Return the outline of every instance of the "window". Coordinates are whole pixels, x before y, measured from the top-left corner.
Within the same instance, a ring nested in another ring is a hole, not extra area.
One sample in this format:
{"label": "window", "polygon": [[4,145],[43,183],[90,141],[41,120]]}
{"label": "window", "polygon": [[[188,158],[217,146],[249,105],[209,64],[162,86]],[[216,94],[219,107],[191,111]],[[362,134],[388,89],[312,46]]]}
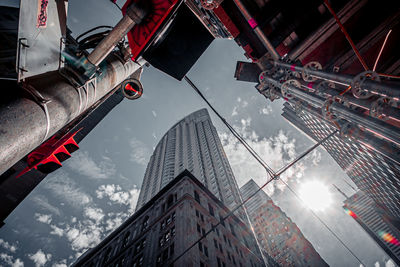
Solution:
{"label": "window", "polygon": [[200,263],[200,267],[205,267],[205,265],[201,260]]}
{"label": "window", "polygon": [[208,257],[209,256],[208,253],[208,247],[206,246],[204,246],[204,254]]}
{"label": "window", "polygon": [[204,222],[204,218],[203,214],[200,214],[201,220],[203,222]]}
{"label": "window", "polygon": [[219,244],[219,249],[222,254],[223,252],[222,247],[220,243]]}
{"label": "window", "polygon": [[217,261],[218,267],[222,267],[221,261],[220,258],[217,257]]}
{"label": "window", "polygon": [[227,243],[227,239],[225,235],[223,235],[223,236],[225,243]]}
{"label": "window", "polygon": [[200,204],[201,204],[200,200],[200,196],[199,195],[196,190],[195,192],[194,190],[194,196],[196,201]]}
{"label": "window", "polygon": [[209,209],[209,213],[213,216],[214,216],[214,211],[213,207],[209,204],[208,205]]}
{"label": "window", "polygon": [[214,244],[216,249],[218,249],[218,244],[216,239],[214,239]]}
{"label": "window", "polygon": [[142,226],[142,231],[146,230],[148,228],[149,224],[149,216],[146,216],[143,221]]}
{"label": "window", "polygon": [[217,236],[221,236],[220,235],[218,228],[215,228],[217,235]]}
{"label": "window", "polygon": [[233,225],[231,224],[229,224],[230,226],[231,231],[234,236],[237,237],[235,232],[234,229]]}
{"label": "window", "polygon": [[196,208],[196,217],[197,217],[201,216],[199,214],[199,212]]}
{"label": "window", "polygon": [[199,242],[198,245],[199,250],[202,252],[203,252],[203,247],[201,242]]}
{"label": "window", "polygon": [[199,224],[197,224],[197,230],[200,234],[201,233],[201,229]]}
{"label": "window", "polygon": [[205,230],[206,229],[202,228],[202,235],[205,235]]}
{"label": "window", "polygon": [[129,230],[125,235],[122,243],[122,247],[125,248],[128,243],[130,234]]}

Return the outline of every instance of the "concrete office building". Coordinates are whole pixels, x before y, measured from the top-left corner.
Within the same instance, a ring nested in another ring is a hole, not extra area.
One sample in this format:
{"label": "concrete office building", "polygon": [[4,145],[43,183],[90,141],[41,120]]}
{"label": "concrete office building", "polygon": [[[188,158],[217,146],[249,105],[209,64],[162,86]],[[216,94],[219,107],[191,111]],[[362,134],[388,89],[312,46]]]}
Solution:
{"label": "concrete office building", "polygon": [[216,266],[220,267],[231,266],[264,266],[253,235],[242,221],[234,215],[230,216],[198,243],[180,257],[174,262],[176,258],[198,240],[201,235],[208,231],[219,222],[221,217],[228,213],[229,209],[220,201],[198,180],[186,170],[165,186],[133,215],[98,245],[85,253],[78,259],[74,266],[132,266],[136,267],[143,266]]}

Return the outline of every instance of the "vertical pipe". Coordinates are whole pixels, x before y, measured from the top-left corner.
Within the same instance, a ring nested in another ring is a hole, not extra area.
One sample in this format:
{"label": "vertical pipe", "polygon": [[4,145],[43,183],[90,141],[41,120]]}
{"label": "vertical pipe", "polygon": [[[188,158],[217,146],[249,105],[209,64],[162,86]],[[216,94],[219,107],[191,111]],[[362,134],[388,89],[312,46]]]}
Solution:
{"label": "vertical pipe", "polygon": [[270,54],[272,58],[272,59],[277,60],[281,57],[279,55],[273,46],[270,42],[266,37],[262,30],[260,28],[255,20],[250,14],[241,1],[242,0],[233,0],[236,5],[251,27],[264,46]]}

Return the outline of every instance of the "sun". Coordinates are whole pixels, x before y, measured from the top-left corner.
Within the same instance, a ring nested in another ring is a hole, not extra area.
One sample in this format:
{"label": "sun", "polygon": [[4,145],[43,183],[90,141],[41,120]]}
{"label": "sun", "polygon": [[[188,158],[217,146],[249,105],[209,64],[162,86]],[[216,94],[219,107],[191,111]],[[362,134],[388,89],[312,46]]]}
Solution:
{"label": "sun", "polygon": [[299,193],[300,198],[304,201],[305,205],[315,211],[323,211],[331,205],[332,201],[332,197],[327,186],[321,182],[316,180],[311,180],[313,181],[308,181],[303,183],[300,188]]}

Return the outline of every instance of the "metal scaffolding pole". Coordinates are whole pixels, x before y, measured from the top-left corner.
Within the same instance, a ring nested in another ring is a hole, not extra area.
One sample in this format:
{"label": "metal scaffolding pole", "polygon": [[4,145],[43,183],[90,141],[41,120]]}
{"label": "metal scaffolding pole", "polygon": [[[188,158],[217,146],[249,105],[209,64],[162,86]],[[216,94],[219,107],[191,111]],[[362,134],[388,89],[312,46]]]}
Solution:
{"label": "metal scaffolding pole", "polygon": [[[353,83],[355,76],[334,73],[330,73],[318,70],[311,69],[298,66],[278,61],[274,61],[275,66],[284,68],[288,70],[299,72],[303,72],[316,78],[328,81],[347,86],[351,85]],[[400,86],[384,83],[378,82],[371,80],[365,80],[362,85],[362,89],[374,94],[391,97],[400,98]]]}
{"label": "metal scaffolding pole", "polygon": [[[44,138],[51,136],[86,110],[141,67],[141,65],[130,60],[123,64],[120,59],[111,54],[109,58],[100,65],[102,71],[100,75],[96,76],[92,82],[87,84],[86,89],[82,87],[76,88],[72,85],[56,71],[47,73],[29,81],[29,86],[37,91],[43,98],[47,100],[45,104],[26,98],[19,98],[14,100],[6,105],[0,107],[0,127],[1,131],[0,138],[0,174],[1,174],[42,143]],[[44,112],[43,105],[45,105],[47,112]]]}

